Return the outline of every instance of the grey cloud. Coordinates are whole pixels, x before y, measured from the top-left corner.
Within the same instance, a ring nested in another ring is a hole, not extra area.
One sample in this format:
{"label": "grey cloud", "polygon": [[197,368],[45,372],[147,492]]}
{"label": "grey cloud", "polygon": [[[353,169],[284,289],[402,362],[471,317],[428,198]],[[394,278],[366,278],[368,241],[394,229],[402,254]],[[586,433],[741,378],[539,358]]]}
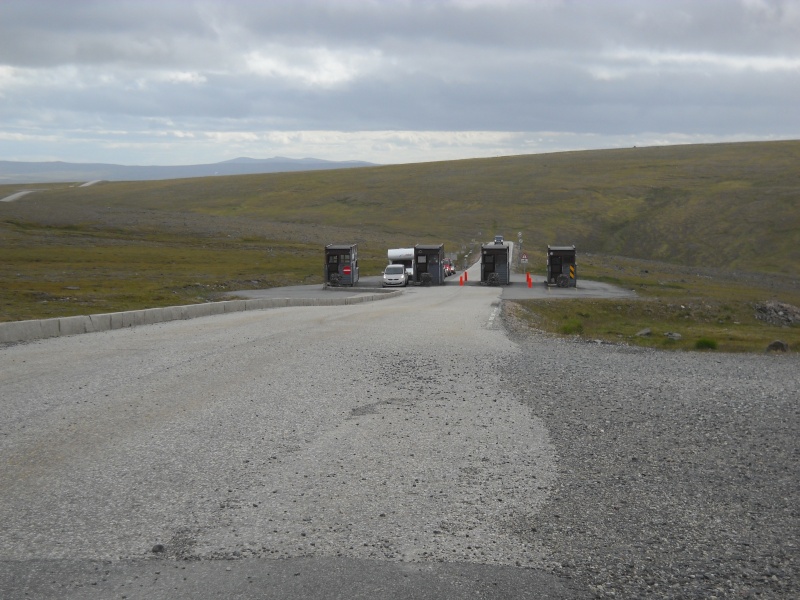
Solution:
{"label": "grey cloud", "polygon": [[0,5],[0,118],[6,133],[46,132],[58,114],[58,131],[156,130],[162,122],[187,131],[310,130],[361,131],[553,131],[578,134],[633,135],[643,132],[719,135],[789,135],[800,132],[800,113],[793,107],[800,95],[800,3],[795,0],[617,0],[613,2],[560,0],[504,2],[323,1],[103,0],[3,0]]}
{"label": "grey cloud", "polygon": [[618,46],[699,51],[776,53],[800,50],[800,9],[795,1],[739,2],[728,0],[673,0],[669,2],[633,0],[609,2],[542,1],[476,5],[453,2],[323,2],[319,1],[265,2],[136,1],[78,0],[70,2],[6,0],[0,8],[0,34],[12,43],[4,44],[0,58],[26,64],[61,64],[65,61],[138,61],[174,59],[187,68],[201,68],[214,52],[252,50],[264,43],[315,44],[354,48],[383,48],[388,53],[403,54],[420,45],[431,45],[447,52],[474,46],[497,50],[535,52],[539,49],[559,49],[570,53]]}
{"label": "grey cloud", "polygon": [[157,1],[76,0],[65,2],[46,0],[23,1],[11,0],[0,4],[0,36],[6,41],[0,48],[0,62],[23,67],[42,67],[68,64],[85,65],[117,64],[121,65],[188,64],[202,60],[202,56],[194,55],[190,49],[215,45],[215,34],[191,2]]}

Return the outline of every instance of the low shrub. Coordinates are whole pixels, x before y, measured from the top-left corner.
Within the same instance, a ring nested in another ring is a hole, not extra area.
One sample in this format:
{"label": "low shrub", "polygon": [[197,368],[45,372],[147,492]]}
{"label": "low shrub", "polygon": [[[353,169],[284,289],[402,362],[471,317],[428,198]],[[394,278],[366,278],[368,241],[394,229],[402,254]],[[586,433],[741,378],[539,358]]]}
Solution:
{"label": "low shrub", "polygon": [[718,346],[717,342],[715,340],[708,338],[699,338],[695,343],[695,349],[700,350],[704,350],[708,349],[712,350],[716,350]]}
{"label": "low shrub", "polygon": [[560,325],[559,330],[560,333],[568,335],[577,335],[582,334],[584,330],[583,323],[576,319],[570,319]]}

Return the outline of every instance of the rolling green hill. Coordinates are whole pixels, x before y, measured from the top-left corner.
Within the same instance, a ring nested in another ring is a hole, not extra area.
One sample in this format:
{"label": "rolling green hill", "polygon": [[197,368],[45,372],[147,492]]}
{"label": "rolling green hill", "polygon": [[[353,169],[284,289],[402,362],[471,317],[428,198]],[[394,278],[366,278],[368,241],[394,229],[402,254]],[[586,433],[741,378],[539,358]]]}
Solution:
{"label": "rolling green hill", "polygon": [[[136,182],[108,182],[85,187],[50,184],[16,202],[0,202],[0,235],[3,240],[1,320],[114,310],[135,305],[153,306],[201,300],[233,286],[261,287],[322,281],[321,250],[326,243],[358,242],[364,274],[377,273],[385,262],[385,248],[420,243],[444,243],[446,252],[462,252],[500,232],[513,241],[521,231],[533,272],[543,271],[546,244],[576,244],[580,253],[623,256],[718,270],[756,273],[765,278],[800,278],[800,140],[570,152],[324,171]],[[21,190],[22,186],[0,186],[0,198]]]}
{"label": "rolling green hill", "polygon": [[519,156],[317,172],[103,184],[49,190],[0,212],[3,222],[18,220],[61,226],[91,225],[98,229],[180,229],[184,220],[187,231],[214,232],[227,235],[268,236],[283,230],[288,239],[300,238],[320,245],[332,241],[314,232],[337,228],[337,234],[370,245],[388,237],[400,243],[443,242],[454,251],[480,234],[485,239],[500,231],[510,238],[522,231],[528,248],[544,247],[549,243],[575,243],[584,251],[660,260],[683,264],[800,275],[800,142],[778,142],[638,148]]}

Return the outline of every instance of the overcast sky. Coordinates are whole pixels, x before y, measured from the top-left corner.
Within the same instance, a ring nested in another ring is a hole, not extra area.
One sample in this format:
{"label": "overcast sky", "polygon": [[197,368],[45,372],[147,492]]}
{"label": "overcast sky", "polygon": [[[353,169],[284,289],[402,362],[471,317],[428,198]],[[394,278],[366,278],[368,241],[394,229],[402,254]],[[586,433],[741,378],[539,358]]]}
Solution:
{"label": "overcast sky", "polygon": [[211,163],[242,156],[261,158],[280,156],[400,163],[584,149],[745,140],[800,139],[800,0],[157,0],[0,0],[0,160],[95,162],[142,165]]}

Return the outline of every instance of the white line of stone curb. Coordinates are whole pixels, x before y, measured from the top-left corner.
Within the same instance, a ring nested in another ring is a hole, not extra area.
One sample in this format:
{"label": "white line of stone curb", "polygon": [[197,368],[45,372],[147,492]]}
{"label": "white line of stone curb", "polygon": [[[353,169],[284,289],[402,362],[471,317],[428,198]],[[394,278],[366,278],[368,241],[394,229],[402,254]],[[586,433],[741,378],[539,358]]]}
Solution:
{"label": "white line of stone curb", "polygon": [[237,300],[109,313],[0,323],[0,343],[8,343],[28,341],[53,337],[97,332],[158,323],[244,311],[286,307],[348,305],[388,298],[401,294],[401,290],[353,297],[312,299],[308,298],[270,298]]}

